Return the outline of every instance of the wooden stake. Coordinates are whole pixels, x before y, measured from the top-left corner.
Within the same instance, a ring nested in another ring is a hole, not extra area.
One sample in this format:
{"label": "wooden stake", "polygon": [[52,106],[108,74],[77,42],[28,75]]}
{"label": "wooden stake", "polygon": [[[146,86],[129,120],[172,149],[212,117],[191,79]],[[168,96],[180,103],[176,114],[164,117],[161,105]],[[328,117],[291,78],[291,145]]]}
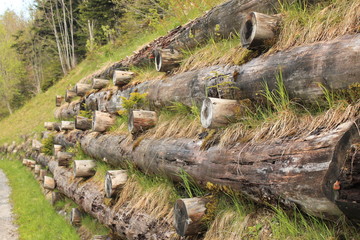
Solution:
{"label": "wooden stake", "polygon": [[69,103],[70,103],[73,98],[76,97],[76,92],[73,90],[66,90],[65,97],[65,101]]}
{"label": "wooden stake", "polygon": [[142,132],[155,126],[157,121],[157,116],[156,112],[152,111],[138,110],[132,110],[134,111],[130,111],[128,123],[128,129],[131,133],[135,133]]}
{"label": "wooden stake", "polygon": [[72,153],[64,152],[58,152],[56,156],[56,158],[58,162],[58,166],[63,166],[67,167],[72,159],[73,158],[73,154]]}
{"label": "wooden stake", "polygon": [[74,176],[77,177],[90,177],[94,175],[95,175],[96,171],[95,169],[96,165],[96,161],[92,160],[74,160],[74,168],[73,166]]}
{"label": "wooden stake", "polygon": [[126,182],[128,178],[128,175],[126,170],[110,170],[112,171],[107,171],[105,178],[104,188],[105,190],[105,196],[108,198],[110,198],[115,195],[122,189]]}
{"label": "wooden stake", "polygon": [[202,220],[205,215],[206,211],[206,205],[210,200],[203,198],[188,198],[186,199],[180,199],[176,201],[174,209],[174,222],[177,233],[181,236],[197,235],[205,230],[206,226]]}
{"label": "wooden stake", "polygon": [[62,132],[64,130],[71,130],[75,129],[75,122],[73,121],[61,121],[61,128]]}
{"label": "wooden stake", "polygon": [[113,81],[114,85],[120,87],[125,85],[128,84],[135,75],[135,73],[133,72],[125,71],[115,70],[113,76]]}
{"label": "wooden stake", "polygon": [[79,226],[81,223],[81,214],[80,210],[76,208],[72,208],[70,215],[70,220],[72,225],[77,226]]}
{"label": "wooden stake", "polygon": [[92,120],[88,118],[80,116],[76,116],[75,123],[75,127],[76,129],[85,130],[83,131],[91,129],[92,125]]}
{"label": "wooden stake", "polygon": [[56,98],[56,107],[60,107],[63,100],[64,99],[63,96],[59,95],[57,95]]}
{"label": "wooden stake", "polygon": [[272,45],[276,36],[276,28],[278,24],[279,20],[279,16],[276,15],[272,16],[261,13],[256,12],[252,12],[247,16],[247,20],[243,26],[241,30],[241,43],[244,48],[253,49],[258,49],[256,48]]}
{"label": "wooden stake", "polygon": [[93,78],[92,81],[92,88],[95,89],[100,89],[104,88],[108,85],[110,81],[106,79]]}
{"label": "wooden stake", "polygon": [[75,85],[75,92],[77,96],[85,96],[86,93],[92,89],[90,88],[92,88],[90,84],[86,84],[78,83]]}
{"label": "wooden stake", "polygon": [[55,189],[56,184],[54,179],[53,178],[48,176],[44,176],[43,185],[44,188],[47,189],[51,190]]}
{"label": "wooden stake", "polygon": [[93,115],[92,124],[92,130],[98,132],[103,132],[108,130],[111,126],[115,124],[115,117],[108,113],[97,111],[95,111]]}
{"label": "wooden stake", "polygon": [[162,72],[168,72],[175,68],[179,66],[183,57],[181,53],[174,49],[157,49],[152,53],[154,54],[155,62],[155,67],[157,71]]}

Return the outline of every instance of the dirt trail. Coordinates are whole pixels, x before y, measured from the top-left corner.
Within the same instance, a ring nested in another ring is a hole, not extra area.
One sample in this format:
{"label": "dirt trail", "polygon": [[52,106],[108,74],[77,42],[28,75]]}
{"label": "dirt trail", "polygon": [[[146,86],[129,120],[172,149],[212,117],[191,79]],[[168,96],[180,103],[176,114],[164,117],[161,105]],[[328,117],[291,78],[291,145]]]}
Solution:
{"label": "dirt trail", "polygon": [[9,202],[9,197],[11,190],[8,184],[8,181],[5,175],[1,169],[0,172],[0,240],[13,240],[18,239],[17,228],[13,223],[12,207],[10,203]]}

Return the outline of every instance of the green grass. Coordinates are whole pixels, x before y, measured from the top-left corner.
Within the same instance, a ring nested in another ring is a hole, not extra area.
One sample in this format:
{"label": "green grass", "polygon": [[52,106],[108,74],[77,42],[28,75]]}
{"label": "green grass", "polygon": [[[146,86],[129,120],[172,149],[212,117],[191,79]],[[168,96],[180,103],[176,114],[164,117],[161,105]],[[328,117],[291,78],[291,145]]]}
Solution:
{"label": "green grass", "polygon": [[87,214],[83,215],[81,222],[82,227],[86,228],[92,235],[108,235],[110,232],[110,230],[99,223],[98,221]]}
{"label": "green grass", "polygon": [[11,198],[13,205],[13,210],[16,215],[16,222],[19,226],[18,230],[21,240],[35,240],[62,239],[67,240],[74,239],[79,239],[75,229],[68,223],[65,220],[62,216],[58,215],[49,202],[45,198],[37,182],[34,177],[21,163],[13,158],[9,158],[2,155],[0,158],[0,168],[4,171],[8,178],[12,189]]}

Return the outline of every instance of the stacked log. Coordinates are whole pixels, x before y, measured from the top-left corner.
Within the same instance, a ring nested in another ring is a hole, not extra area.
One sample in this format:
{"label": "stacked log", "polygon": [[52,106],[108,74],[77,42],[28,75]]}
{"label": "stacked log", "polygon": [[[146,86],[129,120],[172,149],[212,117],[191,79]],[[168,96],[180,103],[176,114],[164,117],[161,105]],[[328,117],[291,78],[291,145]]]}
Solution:
{"label": "stacked log", "polygon": [[63,130],[67,131],[65,130],[71,130],[75,129],[75,122],[73,121],[61,121],[61,128],[62,132]]}
{"label": "stacked log", "polygon": [[50,130],[54,130],[54,122],[44,122],[44,126],[47,130],[52,131]]}
{"label": "stacked log", "polygon": [[44,181],[44,177],[46,176],[47,172],[45,169],[41,169],[39,172],[39,177],[40,181]]}
{"label": "stacked log", "polygon": [[95,111],[93,115],[92,122],[92,130],[98,132],[104,132],[110,129],[111,126],[115,124],[116,120],[114,116],[108,113],[97,111]]}
{"label": "stacked log", "polygon": [[62,145],[55,144],[54,147],[54,151],[53,149],[54,156],[57,156],[58,152],[60,152],[62,149]]}
{"label": "stacked log", "polygon": [[125,71],[115,70],[113,76],[113,84],[116,86],[120,87],[124,86],[130,82],[133,77],[134,79],[135,73],[133,72]]}
{"label": "stacked log", "polygon": [[85,130],[83,131],[88,130],[92,128],[92,120],[88,118],[81,116],[77,116],[75,120],[75,127],[76,129]]}
{"label": "stacked log", "polygon": [[156,49],[154,52],[155,66],[156,70],[160,72],[168,72],[179,66],[183,57],[181,53],[176,50],[172,48],[170,49]]}
{"label": "stacked log", "polygon": [[95,89],[100,89],[104,88],[109,84],[109,80],[106,79],[94,78],[92,80],[92,88]]}
{"label": "stacked log", "polygon": [[33,140],[32,141],[32,149],[35,151],[40,151],[42,146],[44,145],[39,141],[35,139]]}
{"label": "stacked log", "polygon": [[70,221],[73,226],[80,226],[81,224],[81,214],[80,210],[76,208],[72,208],[70,215]]}
{"label": "stacked log", "polygon": [[55,181],[52,177],[46,176],[44,176],[43,185],[43,186],[45,189],[54,190],[56,185]]}
{"label": "stacked log", "polygon": [[108,198],[110,198],[118,193],[122,189],[126,182],[128,178],[128,175],[126,170],[114,170],[110,171],[107,171],[105,178],[104,188],[105,190],[105,196]]}
{"label": "stacked log", "polygon": [[65,167],[69,166],[70,162],[72,161],[73,155],[72,153],[64,152],[58,152],[56,156],[56,160],[58,161],[58,166],[65,166]]}
{"label": "stacked log", "polygon": [[92,89],[92,86],[89,84],[77,83],[75,86],[75,92],[77,96],[85,96],[86,93]]}
{"label": "stacked log", "polygon": [[34,173],[37,175],[39,175],[41,169],[41,165],[37,164],[35,164],[34,169]]}
{"label": "stacked log", "polygon": [[60,107],[56,109],[54,114],[55,118],[60,119],[68,119],[72,118],[76,115],[79,114],[80,110],[81,102],[79,101],[72,101],[74,102],[64,104]]}
{"label": "stacked log", "polygon": [[95,169],[96,167],[96,161],[92,160],[74,160],[74,165],[73,170],[75,178],[76,177],[90,177],[94,175],[95,175],[96,171]]}
{"label": "stacked log", "polygon": [[68,103],[70,103],[75,96],[76,98],[76,92],[73,90],[66,90],[65,97],[65,101]]}
{"label": "stacked log", "polygon": [[60,107],[64,98],[62,97],[64,96],[58,95],[56,97],[56,107]]}
{"label": "stacked log", "polygon": [[133,110],[129,112],[128,127],[129,132],[133,133],[134,134],[145,131],[155,126],[157,121],[157,116],[156,112],[152,111],[138,110]]}

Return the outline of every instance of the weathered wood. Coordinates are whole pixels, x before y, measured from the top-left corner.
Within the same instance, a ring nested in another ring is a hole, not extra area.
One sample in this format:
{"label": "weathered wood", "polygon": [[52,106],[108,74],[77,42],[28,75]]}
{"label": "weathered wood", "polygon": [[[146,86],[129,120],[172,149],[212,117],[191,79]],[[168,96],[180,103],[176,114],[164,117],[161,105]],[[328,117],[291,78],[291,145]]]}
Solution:
{"label": "weathered wood", "polygon": [[153,53],[155,61],[155,69],[160,72],[168,72],[179,66],[183,57],[183,55],[175,49],[171,48],[172,49],[156,49]]}
{"label": "weathered wood", "polygon": [[54,130],[54,122],[44,122],[44,126],[47,130],[52,131],[50,130]]}
{"label": "weathered wood", "polygon": [[157,121],[157,115],[155,111],[135,110],[133,110],[129,112],[128,127],[129,132],[134,133],[142,132],[155,126]]}
{"label": "weathered wood", "polygon": [[83,131],[88,130],[92,128],[92,120],[88,118],[81,116],[77,116],[75,119],[75,127],[76,129],[85,130]]}
{"label": "weathered wood", "polygon": [[204,128],[214,128],[223,127],[236,120],[237,116],[241,115],[241,107],[240,103],[236,100],[227,99],[213,98],[206,98],[203,102],[201,110],[201,123]]}
{"label": "weathered wood", "polygon": [[72,208],[70,215],[70,220],[71,224],[75,226],[79,226],[81,225],[81,221],[82,215],[79,209],[77,208]]}
{"label": "weathered wood", "polygon": [[57,95],[56,98],[56,107],[60,107],[62,103],[62,102],[64,99],[64,97],[60,95]]}
{"label": "weathered wood", "polygon": [[58,152],[56,156],[56,160],[58,161],[58,166],[63,166],[67,167],[69,164],[71,160],[72,162],[73,155],[72,153],[64,152]]}
{"label": "weathered wood", "polygon": [[75,129],[75,122],[73,121],[61,121],[61,128],[62,132],[64,130],[71,130]]}
{"label": "weathered wood", "polygon": [[51,196],[51,203],[53,206],[58,202],[64,200],[64,195],[61,193],[56,191],[52,191]]}
{"label": "weathered wood", "polygon": [[41,169],[39,173],[39,177],[40,181],[44,181],[44,177],[46,176],[47,172],[47,170],[45,169]]}
{"label": "weathered wood", "polygon": [[94,236],[93,236],[92,240],[106,240],[110,238],[106,235],[96,235]]}
{"label": "weathered wood", "polygon": [[50,131],[43,131],[41,134],[41,138],[44,139],[45,139],[49,138],[52,134],[52,132]]}
{"label": "weathered wood", "polygon": [[108,198],[112,198],[111,197],[116,195],[122,189],[126,182],[128,178],[128,175],[126,170],[110,170],[112,171],[107,171],[105,178],[104,188],[105,192],[105,196]]}
{"label": "weathered wood", "polygon": [[280,19],[278,15],[272,15],[272,16],[265,14],[257,12],[251,12],[247,17],[247,19],[241,30],[241,43],[244,48],[253,49],[263,48],[267,48],[271,46],[275,42],[277,27]]}
{"label": "weathered wood", "polygon": [[92,88],[95,89],[100,89],[104,88],[108,85],[110,81],[106,79],[94,78],[92,80]]}
{"label": "weathered wood", "polygon": [[34,169],[36,164],[36,161],[28,159],[27,161],[27,165],[26,163],[27,167],[28,167],[32,169]]}
{"label": "weathered wood", "polygon": [[74,117],[75,115],[79,114],[81,105],[83,103],[80,101],[72,101],[74,102],[62,104],[61,107],[60,107],[56,109],[54,114],[55,118],[60,119],[70,119]]}
{"label": "weathered wood", "polygon": [[201,150],[202,140],[186,139],[165,139],[161,140],[143,139],[134,151],[132,145],[128,143],[126,135],[118,136],[107,135],[94,137],[93,133],[82,137],[81,145],[86,154],[97,159],[106,158],[109,163],[114,166],[120,166],[131,159],[140,169],[150,174],[165,174],[176,181],[178,172],[183,169],[199,183],[204,185],[208,182],[228,186],[260,202],[279,203],[289,206],[297,205],[310,214],[331,219],[338,218],[342,213],[335,203],[333,186],[345,160],[346,152],[353,143],[360,142],[359,132],[356,127],[359,123],[354,124],[353,121],[349,121],[328,132],[320,130],[305,138],[293,139],[276,139],[255,144],[239,143],[228,149],[224,149],[218,146],[211,147],[205,151]]}
{"label": "weathered wood", "polygon": [[39,164],[35,164],[34,169],[34,173],[37,175],[39,175],[41,169],[41,165]]}
{"label": "weathered wood", "polygon": [[22,162],[23,165],[26,166],[27,166],[27,161],[29,160],[24,158]]}
{"label": "weathered wood", "polygon": [[95,175],[96,171],[95,169],[96,165],[96,161],[92,160],[74,160],[73,172],[75,177],[90,177],[94,175]]}
{"label": "weathered wood", "polygon": [[32,149],[35,151],[40,151],[42,146],[44,145],[39,141],[35,139],[33,139],[32,142]]}
{"label": "weathered wood", "polygon": [[59,122],[55,122],[53,125],[55,131],[59,131],[57,132],[61,131],[61,123]]}
{"label": "weathered wood", "polygon": [[115,70],[113,76],[113,83],[114,85],[119,87],[124,86],[130,82],[131,80],[135,75],[135,73],[133,72],[125,71]]}
{"label": "weathered wood", "polygon": [[65,96],[65,100],[68,104],[69,103],[71,102],[73,98],[77,96],[75,90],[66,90]]}
{"label": "weathered wood", "polygon": [[53,178],[48,176],[44,176],[43,185],[44,188],[47,189],[51,190],[55,189],[56,184],[54,179]]}
{"label": "weathered wood", "polygon": [[75,86],[75,92],[77,96],[85,96],[86,93],[92,89],[92,86],[89,84],[77,83]]}
{"label": "weathered wood", "polygon": [[205,216],[207,210],[206,205],[210,200],[206,198],[199,198],[197,197],[195,198],[178,199],[175,204],[174,209],[174,225],[177,232],[180,236],[185,236],[198,235],[206,230],[206,225],[203,220]]}
{"label": "weathered wood", "polygon": [[54,154],[52,155],[57,156],[58,152],[60,152],[62,149],[62,145],[54,144],[53,150],[54,148],[53,152]]}
{"label": "weathered wood", "polygon": [[92,130],[98,132],[103,132],[109,130],[110,127],[115,124],[116,120],[114,116],[108,113],[97,111],[95,111],[93,115],[92,122]]}

